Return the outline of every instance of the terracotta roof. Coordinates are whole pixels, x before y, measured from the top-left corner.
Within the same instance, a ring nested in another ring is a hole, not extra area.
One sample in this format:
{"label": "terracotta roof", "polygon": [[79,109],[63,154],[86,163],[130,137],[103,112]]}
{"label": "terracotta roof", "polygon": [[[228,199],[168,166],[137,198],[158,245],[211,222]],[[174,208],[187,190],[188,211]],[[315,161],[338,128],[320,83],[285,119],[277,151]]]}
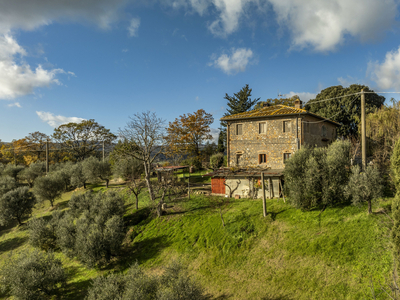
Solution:
{"label": "terracotta roof", "polygon": [[266,117],[279,116],[299,114],[308,114],[335,124],[340,126],[340,124],[334,121],[330,120],[309,112],[307,110],[283,105],[274,105],[272,106],[267,106],[254,110],[236,114],[223,117],[220,120],[224,121],[244,119],[255,118]]}

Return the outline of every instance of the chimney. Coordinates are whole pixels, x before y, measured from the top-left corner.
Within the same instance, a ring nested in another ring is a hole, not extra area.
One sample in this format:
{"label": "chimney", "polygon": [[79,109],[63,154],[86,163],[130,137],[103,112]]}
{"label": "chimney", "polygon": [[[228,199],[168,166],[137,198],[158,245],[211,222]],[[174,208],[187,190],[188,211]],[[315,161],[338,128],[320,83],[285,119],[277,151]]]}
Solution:
{"label": "chimney", "polygon": [[298,109],[302,109],[302,101],[300,99],[296,99],[294,102],[295,108]]}

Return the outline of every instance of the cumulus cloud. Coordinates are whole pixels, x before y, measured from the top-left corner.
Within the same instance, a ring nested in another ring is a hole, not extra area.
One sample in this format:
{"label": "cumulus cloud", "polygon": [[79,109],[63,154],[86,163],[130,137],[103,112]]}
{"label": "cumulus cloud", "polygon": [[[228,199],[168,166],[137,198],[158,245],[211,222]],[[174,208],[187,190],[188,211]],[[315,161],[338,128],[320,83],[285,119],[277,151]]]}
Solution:
{"label": "cumulus cloud", "polygon": [[35,88],[48,86],[52,84],[60,84],[58,80],[54,77],[60,73],[65,73],[62,69],[44,70],[40,64],[36,69],[32,70],[30,66],[25,63],[18,64],[16,61],[16,57],[23,57],[27,52],[9,35],[7,34],[0,36],[0,99],[11,99],[33,93]]}
{"label": "cumulus cloud", "polygon": [[212,56],[212,61],[207,65],[214,66],[221,69],[224,72],[229,75],[236,74],[236,73],[245,71],[246,68],[249,63],[254,63],[250,60],[253,58],[253,53],[251,49],[241,48],[236,49],[232,47],[231,51],[231,55],[223,54],[218,57],[214,54]]}
{"label": "cumulus cloud", "polygon": [[78,1],[62,0],[57,1],[39,0],[20,0],[16,1],[1,1],[0,20],[0,33],[6,33],[12,29],[17,29],[32,30],[41,26],[50,24],[54,21],[89,21],[95,23],[104,28],[108,28],[112,22],[116,20],[118,16],[118,9],[127,1],[123,0],[82,0]]}
{"label": "cumulus cloud", "polygon": [[15,103],[8,104],[8,107],[12,107],[15,106],[19,108],[21,108],[22,107],[19,102],[15,102]]}
{"label": "cumulus cloud", "polygon": [[213,142],[217,144],[218,143],[218,139],[220,130],[215,128],[210,128],[211,132],[210,133],[212,136],[212,140],[210,142],[212,143]]}
{"label": "cumulus cloud", "polygon": [[133,37],[134,36],[138,36],[138,31],[140,24],[140,19],[138,18],[132,18],[129,25],[128,30],[129,36]]}
{"label": "cumulus cloud", "polygon": [[290,93],[282,95],[285,96],[283,97],[289,98],[295,95],[299,96],[300,100],[303,100],[301,101],[306,102],[310,100],[315,98],[317,94],[313,93],[305,92],[295,92],[291,91]]}
{"label": "cumulus cloud", "polygon": [[372,80],[376,82],[378,87],[382,89],[389,89],[391,88],[400,91],[400,46],[397,50],[388,52],[386,53],[385,60],[381,63],[377,62],[370,62],[368,66],[368,72]]}
{"label": "cumulus cloud", "polygon": [[49,112],[37,111],[36,112],[36,113],[42,121],[47,122],[50,126],[55,128],[63,124],[66,124],[71,122],[78,123],[86,119],[75,117],[67,117],[59,115],[55,115]]}
{"label": "cumulus cloud", "polygon": [[279,23],[290,30],[292,37],[293,49],[301,49],[305,47],[311,47],[318,51],[327,51],[334,50],[336,46],[342,43],[346,35],[357,37],[364,41],[375,39],[394,24],[397,11],[397,2],[394,0],[355,0],[351,1],[345,0],[333,0],[329,1],[311,0],[268,0],[271,4]]}

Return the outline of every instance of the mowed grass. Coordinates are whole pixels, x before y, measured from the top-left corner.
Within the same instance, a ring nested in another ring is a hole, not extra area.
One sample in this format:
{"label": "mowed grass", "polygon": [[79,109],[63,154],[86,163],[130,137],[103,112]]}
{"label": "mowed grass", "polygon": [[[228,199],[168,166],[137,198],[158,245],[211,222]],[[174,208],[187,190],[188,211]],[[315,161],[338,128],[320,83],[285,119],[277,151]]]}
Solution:
{"label": "mowed grass", "polygon": [[[125,272],[136,260],[151,274],[159,274],[164,266],[175,260],[182,262],[204,287],[212,299],[372,299],[371,286],[372,281],[378,299],[387,299],[378,287],[389,281],[392,268],[392,258],[389,245],[387,218],[382,212],[368,216],[365,207],[346,206],[339,208],[329,208],[319,216],[319,211],[302,212],[278,200],[267,200],[267,218],[262,217],[262,200],[234,199],[221,208],[226,226],[222,226],[219,208],[215,204],[215,199],[203,196],[193,196],[169,203],[168,214],[159,218],[150,212],[147,194],[141,194],[138,212],[134,207],[134,198],[125,194],[127,234],[125,246],[121,256],[102,269],[88,269],[76,260],[68,258],[58,251],[55,255],[61,259],[69,275],[68,284],[61,292],[63,299],[83,299],[92,279],[112,271]],[[15,224],[7,228],[0,228],[0,267],[11,253],[15,254],[29,247],[26,225],[19,227]],[[35,209],[34,216],[45,217],[51,214],[47,203]],[[66,209],[71,191],[56,202],[57,209]],[[390,199],[375,205],[375,210],[389,207]],[[95,191],[105,190],[104,185],[90,186]],[[121,186],[112,185],[110,189],[122,191]]]}

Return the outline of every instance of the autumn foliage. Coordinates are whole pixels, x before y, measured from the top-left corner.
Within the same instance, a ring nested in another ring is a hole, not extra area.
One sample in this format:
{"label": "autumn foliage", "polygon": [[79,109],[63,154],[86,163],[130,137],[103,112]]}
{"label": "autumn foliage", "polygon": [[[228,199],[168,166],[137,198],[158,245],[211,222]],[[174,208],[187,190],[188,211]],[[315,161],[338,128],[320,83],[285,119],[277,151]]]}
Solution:
{"label": "autumn foliage", "polygon": [[166,141],[168,145],[168,155],[172,156],[177,155],[184,155],[188,154],[194,157],[198,157],[200,154],[200,146],[205,142],[212,139],[210,127],[214,120],[211,114],[207,113],[201,108],[192,114],[184,114],[176,118],[174,122],[170,122],[167,131]]}

